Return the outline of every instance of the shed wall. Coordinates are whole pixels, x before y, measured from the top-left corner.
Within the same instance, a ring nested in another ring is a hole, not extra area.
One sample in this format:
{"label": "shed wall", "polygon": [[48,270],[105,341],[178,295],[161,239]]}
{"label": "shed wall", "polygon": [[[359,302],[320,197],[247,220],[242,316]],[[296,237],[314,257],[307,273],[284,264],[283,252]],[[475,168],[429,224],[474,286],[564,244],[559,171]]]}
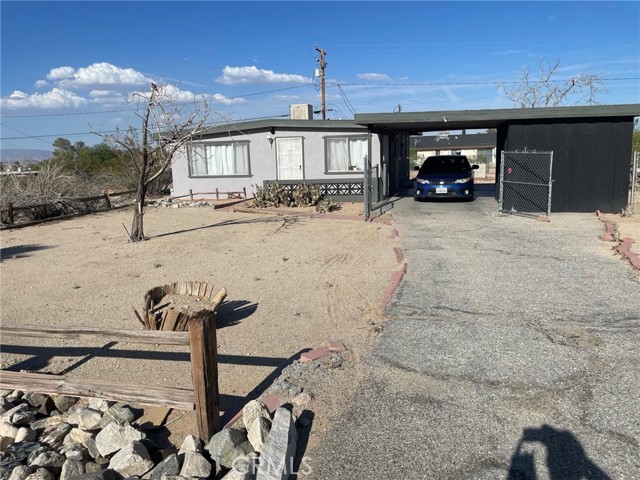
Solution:
{"label": "shed wall", "polygon": [[528,150],[553,151],[553,177],[552,212],[619,212],[626,207],[629,184],[629,171],[633,125],[632,118],[600,118],[596,121],[583,120],[510,123],[502,125],[498,128],[498,147],[500,151]]}

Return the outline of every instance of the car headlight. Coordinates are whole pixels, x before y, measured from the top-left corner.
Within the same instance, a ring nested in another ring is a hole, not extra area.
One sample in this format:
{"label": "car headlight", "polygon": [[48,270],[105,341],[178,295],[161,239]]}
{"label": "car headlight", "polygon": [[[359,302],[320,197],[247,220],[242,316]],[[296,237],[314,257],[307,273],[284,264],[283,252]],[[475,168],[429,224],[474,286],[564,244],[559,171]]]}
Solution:
{"label": "car headlight", "polygon": [[470,181],[471,181],[472,177],[465,177],[467,178],[463,178],[455,180],[456,185],[457,184],[466,183]]}
{"label": "car headlight", "polygon": [[430,183],[429,180],[426,179],[416,178],[417,183],[424,184],[428,184]]}

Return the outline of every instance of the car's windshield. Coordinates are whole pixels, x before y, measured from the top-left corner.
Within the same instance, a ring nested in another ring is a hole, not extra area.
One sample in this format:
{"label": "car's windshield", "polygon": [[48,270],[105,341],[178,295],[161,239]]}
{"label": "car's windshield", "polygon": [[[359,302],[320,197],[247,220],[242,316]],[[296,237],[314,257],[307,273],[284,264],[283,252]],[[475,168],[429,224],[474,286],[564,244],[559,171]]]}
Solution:
{"label": "car's windshield", "polygon": [[466,157],[444,156],[427,158],[420,169],[420,173],[460,173],[469,170],[470,166]]}

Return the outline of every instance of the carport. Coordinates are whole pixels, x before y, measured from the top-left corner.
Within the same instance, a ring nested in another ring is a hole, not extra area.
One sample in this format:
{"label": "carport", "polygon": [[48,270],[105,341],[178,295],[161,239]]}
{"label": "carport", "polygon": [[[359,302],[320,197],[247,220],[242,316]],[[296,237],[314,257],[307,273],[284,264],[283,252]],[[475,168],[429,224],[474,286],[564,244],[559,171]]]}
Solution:
{"label": "carport", "polygon": [[[619,212],[627,206],[627,200],[634,117],[640,116],[640,104],[566,107],[471,110],[356,114],[355,123],[365,126],[380,138],[381,169],[380,173],[381,191],[386,196],[397,194],[409,185],[409,136],[428,132],[495,128],[497,132],[497,167],[499,172],[501,152],[506,151],[553,151],[553,194],[550,208],[555,212]],[[496,175],[496,193],[499,189],[499,175]]]}

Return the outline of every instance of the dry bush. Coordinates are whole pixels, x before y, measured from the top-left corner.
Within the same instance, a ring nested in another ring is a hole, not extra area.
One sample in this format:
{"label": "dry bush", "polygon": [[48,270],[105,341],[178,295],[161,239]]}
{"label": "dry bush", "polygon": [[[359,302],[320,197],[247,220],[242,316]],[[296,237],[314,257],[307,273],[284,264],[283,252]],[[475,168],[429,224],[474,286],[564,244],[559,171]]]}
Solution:
{"label": "dry bush", "polygon": [[[66,173],[63,166],[50,162],[46,162],[36,175],[8,175],[2,177],[0,187],[0,207],[2,211],[1,223],[8,223],[8,214],[7,209],[10,203],[17,208],[15,222],[24,221],[29,221],[69,214],[93,211],[100,208],[99,201],[85,202],[77,202],[74,198],[101,195],[101,185],[95,182],[88,182]],[[22,211],[21,207],[32,207]]]}

